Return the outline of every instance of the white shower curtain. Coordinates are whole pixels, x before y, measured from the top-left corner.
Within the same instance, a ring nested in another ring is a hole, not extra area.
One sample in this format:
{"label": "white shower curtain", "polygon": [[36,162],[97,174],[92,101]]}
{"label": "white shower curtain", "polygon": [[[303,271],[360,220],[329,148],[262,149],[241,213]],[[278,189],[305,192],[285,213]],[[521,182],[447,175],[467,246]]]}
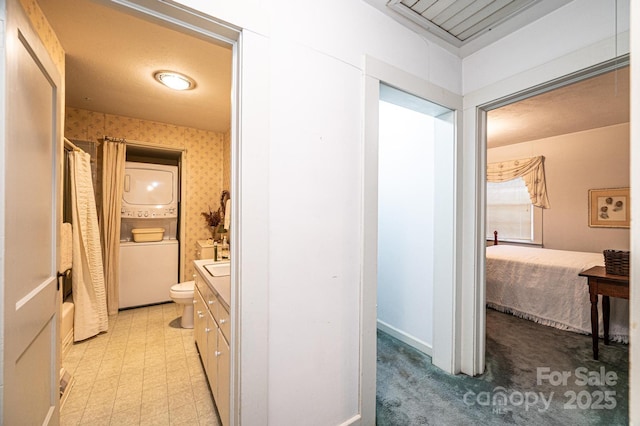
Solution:
{"label": "white shower curtain", "polygon": [[93,186],[91,177],[90,154],[74,150],[69,156],[70,170],[73,234],[73,254],[72,283],[74,306],[74,341],[81,341],[108,329],[108,320],[101,246]]}
{"label": "white shower curtain", "polygon": [[126,154],[126,144],[122,142],[105,141],[102,146],[103,163],[102,168],[102,206],[100,222],[102,233],[102,241],[104,252],[103,260],[106,285],[108,311],[109,315],[117,314],[119,307],[119,254],[120,248],[121,210],[122,195]]}

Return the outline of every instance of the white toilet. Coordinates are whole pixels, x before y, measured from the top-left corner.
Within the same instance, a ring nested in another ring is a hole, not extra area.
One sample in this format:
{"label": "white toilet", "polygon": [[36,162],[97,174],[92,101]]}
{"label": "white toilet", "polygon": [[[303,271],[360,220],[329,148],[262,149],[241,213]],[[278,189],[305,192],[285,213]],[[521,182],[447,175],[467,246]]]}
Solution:
{"label": "white toilet", "polygon": [[181,328],[192,329],[194,325],[194,308],[193,304],[194,292],[194,281],[188,281],[172,285],[170,291],[170,296],[173,301],[183,306],[183,309],[181,319]]}

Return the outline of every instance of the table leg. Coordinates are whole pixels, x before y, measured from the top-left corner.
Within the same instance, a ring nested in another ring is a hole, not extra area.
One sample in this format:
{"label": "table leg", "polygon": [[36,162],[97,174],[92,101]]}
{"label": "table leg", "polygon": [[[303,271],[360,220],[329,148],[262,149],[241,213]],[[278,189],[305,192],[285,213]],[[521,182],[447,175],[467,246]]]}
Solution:
{"label": "table leg", "polygon": [[604,337],[604,341],[605,345],[609,345],[609,330],[610,308],[610,301],[609,296],[603,296],[602,302],[603,308],[603,315]]}
{"label": "table leg", "polygon": [[593,357],[596,361],[598,358],[598,338],[599,334],[598,313],[598,306],[597,308],[598,300],[598,296],[594,289],[592,289],[590,284],[591,317],[592,335],[592,339]]}

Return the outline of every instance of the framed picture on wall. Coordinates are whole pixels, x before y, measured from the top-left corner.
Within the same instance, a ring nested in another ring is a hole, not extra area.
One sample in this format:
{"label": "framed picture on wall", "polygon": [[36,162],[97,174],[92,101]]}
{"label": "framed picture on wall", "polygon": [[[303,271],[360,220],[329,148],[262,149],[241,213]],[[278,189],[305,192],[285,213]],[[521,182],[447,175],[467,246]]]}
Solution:
{"label": "framed picture on wall", "polygon": [[613,188],[611,189],[595,189],[589,190],[589,227],[595,227],[624,228],[630,228],[630,192],[629,188]]}

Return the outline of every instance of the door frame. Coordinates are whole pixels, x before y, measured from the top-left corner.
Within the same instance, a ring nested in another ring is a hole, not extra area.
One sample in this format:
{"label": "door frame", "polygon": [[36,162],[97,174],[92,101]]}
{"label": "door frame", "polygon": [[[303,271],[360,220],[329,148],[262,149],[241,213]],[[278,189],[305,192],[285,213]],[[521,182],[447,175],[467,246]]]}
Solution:
{"label": "door frame", "polygon": [[[475,248],[462,254],[466,257],[463,273],[475,279],[463,282],[462,292],[470,296],[466,306],[472,307],[472,316],[465,315],[468,321],[468,328],[473,334],[473,351],[466,353],[462,360],[464,365],[463,372],[472,376],[483,374],[485,366],[486,343],[486,257],[485,253],[486,239],[486,142],[487,112],[493,109],[610,71],[629,64],[629,54],[603,58],[598,62],[588,47],[579,51],[552,61],[543,66],[511,77],[464,96],[465,112],[465,133],[471,143],[465,144],[476,148],[466,156],[465,173],[472,188],[475,188],[474,200],[475,204],[475,217],[465,221],[466,228],[475,230],[472,242],[470,233],[464,235],[470,239],[468,246]],[[582,64],[582,68],[576,69],[576,64]]]}
{"label": "door frame", "polygon": [[[382,83],[450,109],[454,115],[454,143],[448,152],[436,152],[436,156],[443,155],[451,171],[450,176],[443,176],[436,186],[435,198],[446,206],[442,211],[443,215],[449,215],[449,220],[434,236],[439,247],[436,251],[434,281],[439,283],[434,289],[434,319],[438,318],[438,326],[433,329],[433,364],[452,374],[460,372],[460,354],[462,350],[460,330],[461,311],[460,304],[460,257],[455,255],[461,241],[460,225],[462,220],[460,171],[462,170],[461,143],[462,111],[462,97],[445,89],[369,56],[364,56],[364,128],[362,176],[362,257],[360,310],[361,314],[360,341],[361,352],[360,367],[360,424],[374,424],[376,407],[377,256],[378,196],[378,138],[380,87]],[[445,193],[438,194],[438,186],[445,186],[452,191]]]}
{"label": "door frame", "polygon": [[[232,51],[232,74],[230,146],[231,158],[231,209],[232,213],[231,224],[231,233],[236,241],[242,241],[241,210],[241,202],[243,195],[241,180],[243,147],[241,141],[242,110],[240,105],[242,94],[242,71],[243,33],[242,29],[170,0],[161,1],[153,0],[92,0],[107,6],[117,8],[124,12],[188,34],[213,43],[231,47]],[[248,407],[251,400],[257,401],[245,417],[267,418],[267,406],[262,402],[266,399],[267,377],[266,367],[255,371],[251,379],[251,386],[242,389],[243,380],[248,383],[247,378],[241,374],[242,354],[241,350],[243,343],[251,339],[254,333],[241,333],[243,316],[242,307],[241,275],[242,251],[239,244],[233,244],[231,248],[231,310],[230,315],[232,319],[230,352],[231,373],[230,394],[230,425],[241,424],[241,415],[240,410],[242,402]],[[259,345],[266,346],[266,335],[259,339]]]}
{"label": "door frame", "polygon": [[[640,141],[640,7],[637,2],[632,2],[630,24],[631,68],[631,114],[630,118],[631,126],[631,141]],[[640,223],[640,168],[638,164],[640,157],[640,144],[632,142],[630,155],[631,159],[631,174],[630,178],[632,207],[631,216],[632,223]],[[629,373],[629,420],[630,424],[640,423],[640,369],[633,367]],[[632,228],[630,252],[635,253],[631,258],[631,281],[637,285],[639,281],[637,277],[640,266],[640,229]],[[632,292],[630,303],[630,323],[640,323],[640,292]],[[629,354],[630,364],[635,365],[640,365],[640,351],[634,350]],[[640,329],[636,327],[630,331],[630,342],[640,342]]]}

